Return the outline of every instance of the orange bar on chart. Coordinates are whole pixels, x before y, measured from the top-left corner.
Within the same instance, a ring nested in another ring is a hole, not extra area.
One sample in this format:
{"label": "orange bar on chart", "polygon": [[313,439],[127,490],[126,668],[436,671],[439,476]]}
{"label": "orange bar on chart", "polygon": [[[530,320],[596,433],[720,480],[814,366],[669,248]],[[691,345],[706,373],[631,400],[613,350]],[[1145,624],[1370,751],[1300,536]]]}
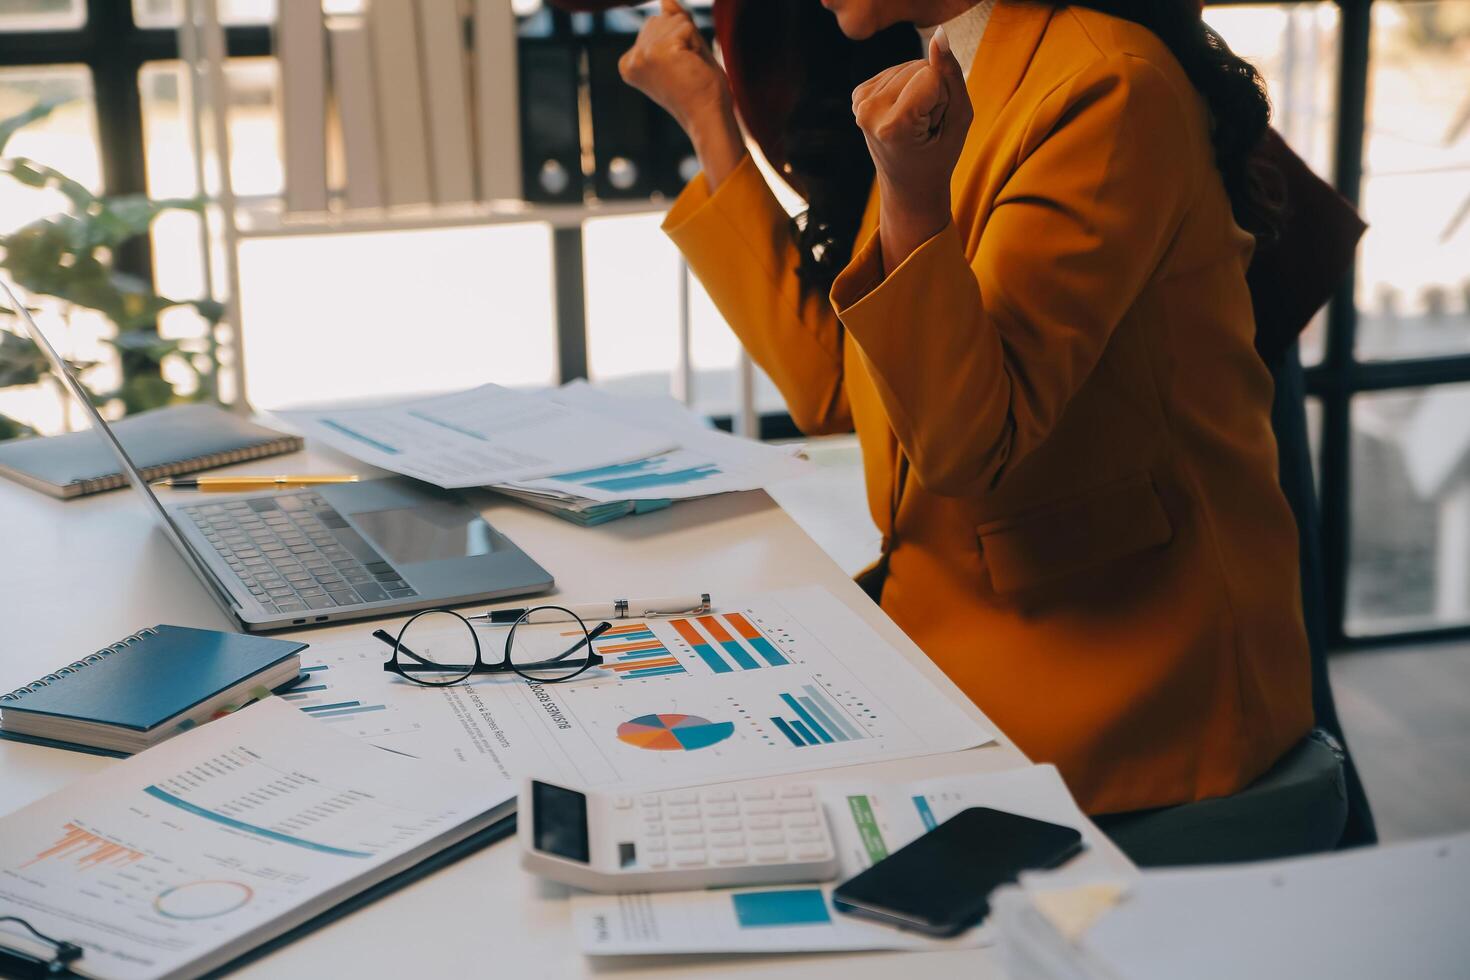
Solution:
{"label": "orange bar on chart", "polygon": [[738,613],[729,613],[724,617],[744,639],[755,639],[763,636],[743,615]]}
{"label": "orange bar on chart", "polygon": [[628,624],[612,627],[603,634],[605,636],[615,636],[630,633],[642,632],[648,629],[647,624],[642,622]]}
{"label": "orange bar on chart", "polygon": [[663,647],[662,641],[654,639],[614,645],[601,645],[598,649],[604,654],[610,654],[659,649]]}
{"label": "orange bar on chart", "polygon": [[725,614],[725,620],[731,624],[741,636],[749,642],[770,666],[779,666],[789,664],[789,660],[769,642],[767,638],[745,617],[738,613]]}
{"label": "orange bar on chart", "polygon": [[619,673],[623,672],[668,667],[680,667],[680,662],[674,657],[652,660],[634,661],[622,663],[604,665],[609,669]]}
{"label": "orange bar on chart", "polygon": [[709,631],[715,640],[721,643],[730,642],[733,638],[716,617],[712,616],[698,617],[698,622]]}
{"label": "orange bar on chart", "polygon": [[755,669],[760,666],[715,616],[702,616],[697,620],[716,640],[723,648],[726,654],[742,669]]}
{"label": "orange bar on chart", "polygon": [[117,863],[128,864],[143,858],[144,853],[106,839],[72,823],[66,823],[63,829],[63,835],[57,843],[39,853],[29,861],[20,866],[25,867],[49,858],[74,858],[78,867],[84,869],[107,863]]}

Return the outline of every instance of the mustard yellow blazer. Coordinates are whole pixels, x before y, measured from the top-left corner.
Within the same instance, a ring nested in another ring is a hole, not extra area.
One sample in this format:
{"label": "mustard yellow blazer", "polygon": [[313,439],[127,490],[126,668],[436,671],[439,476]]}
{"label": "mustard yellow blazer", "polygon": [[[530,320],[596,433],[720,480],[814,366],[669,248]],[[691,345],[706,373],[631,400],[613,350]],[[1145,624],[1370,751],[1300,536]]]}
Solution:
{"label": "mustard yellow blazer", "polygon": [[887,572],[881,606],[1031,758],[1057,764],[1080,803],[1092,813],[1119,812],[1229,794],[1256,778],[1311,727],[1310,685],[1293,518],[1278,487],[1269,374],[1253,350],[1253,313],[1244,275],[1254,242],[1236,225],[1212,155],[1207,111],[1177,62],[1153,34],[1131,23],[1083,9],[1001,0],[988,25],[967,85],[976,115],[952,181],[954,221],[884,279],[871,199],[855,256],[827,296],[802,296],[788,218],[749,159],[712,194],[701,175],[678,198],[664,225],[731,326],[784,394],[797,425],[810,434],[857,430],[871,511],[882,533]]}

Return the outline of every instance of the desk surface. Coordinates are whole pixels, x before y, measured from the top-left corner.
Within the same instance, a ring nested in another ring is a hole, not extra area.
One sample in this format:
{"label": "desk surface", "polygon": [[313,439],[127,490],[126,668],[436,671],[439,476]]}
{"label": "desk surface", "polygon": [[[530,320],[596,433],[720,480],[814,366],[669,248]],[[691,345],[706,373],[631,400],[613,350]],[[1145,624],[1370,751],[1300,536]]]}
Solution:
{"label": "desk surface", "polygon": [[[522,873],[514,844],[503,841],[261,960],[238,975],[256,977],[429,975],[486,972],[517,978],[619,975],[887,978],[903,968],[928,976],[1000,977],[991,950],[725,957],[585,958],[572,945],[566,890]],[[896,779],[1013,768],[1027,761],[789,517],[763,493],[736,494],[680,504],[669,510],[585,529],[485,492],[470,496],[490,520],[557,576],[557,594],[576,601],[610,596],[708,591],[717,597],[813,583],[823,585],[859,614],[950,697],[999,736],[996,744],[955,755],[851,767],[836,772]],[[142,627],[162,623],[220,629],[231,627],[159,531],[135,493],[118,491],[63,503],[0,479],[0,606],[4,630],[0,691],[11,689]],[[0,812],[8,812],[111,763],[100,757],[0,741]],[[327,450],[291,457],[291,472],[364,472],[364,468]],[[1082,859],[1100,868],[1127,868],[1126,859],[1089,827],[1090,852]],[[374,628],[358,624],[300,633],[302,639]],[[235,467],[235,473],[280,471],[278,459]]]}

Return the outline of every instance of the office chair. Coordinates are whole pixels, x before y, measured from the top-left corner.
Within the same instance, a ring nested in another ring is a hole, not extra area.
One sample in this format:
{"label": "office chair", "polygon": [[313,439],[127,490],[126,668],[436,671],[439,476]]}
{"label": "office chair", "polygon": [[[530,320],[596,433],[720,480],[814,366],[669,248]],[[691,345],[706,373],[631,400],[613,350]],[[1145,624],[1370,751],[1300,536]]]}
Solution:
{"label": "office chair", "polygon": [[1325,596],[1316,499],[1305,413],[1303,376],[1297,347],[1294,343],[1267,361],[1276,385],[1272,421],[1278,444],[1281,486],[1298,524],[1304,613],[1310,648],[1313,701],[1317,728],[1250,786],[1231,796],[1135,813],[1104,816],[1096,822],[1140,866],[1219,863],[1270,859],[1375,843],[1377,838],[1368,801],[1346,745],[1336,711],[1327,668]]}

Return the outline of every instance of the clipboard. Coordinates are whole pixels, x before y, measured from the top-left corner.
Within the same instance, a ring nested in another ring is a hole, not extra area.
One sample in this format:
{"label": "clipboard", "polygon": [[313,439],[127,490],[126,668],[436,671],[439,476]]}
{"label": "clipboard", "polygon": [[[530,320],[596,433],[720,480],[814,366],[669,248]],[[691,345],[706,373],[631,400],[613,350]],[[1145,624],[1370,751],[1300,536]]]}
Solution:
{"label": "clipboard", "polygon": [[[223,977],[280,949],[392,893],[499,841],[515,834],[517,826],[516,815],[512,813],[470,836],[432,855],[419,863],[367,888],[202,976],[209,979]],[[22,978],[37,977],[79,977],[69,970],[54,970],[0,948],[0,975]]]}
{"label": "clipboard", "polygon": [[213,980],[239,969],[392,893],[499,841],[515,835],[517,828],[517,816],[512,813],[478,832],[427,858],[423,861],[364,890],[297,926],[204,975],[200,980]]}

